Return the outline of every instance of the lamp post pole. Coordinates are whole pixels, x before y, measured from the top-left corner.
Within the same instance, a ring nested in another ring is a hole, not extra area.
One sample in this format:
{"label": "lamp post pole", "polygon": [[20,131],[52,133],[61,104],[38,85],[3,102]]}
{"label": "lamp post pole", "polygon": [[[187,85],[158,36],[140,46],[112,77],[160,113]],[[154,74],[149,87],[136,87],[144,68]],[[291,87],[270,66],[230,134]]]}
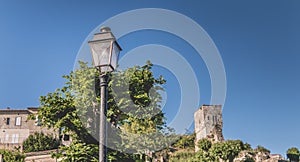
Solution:
{"label": "lamp post pole", "polygon": [[100,95],[101,99],[100,104],[100,118],[99,137],[99,162],[106,162],[107,157],[106,152],[107,154],[106,145],[106,125],[105,116],[107,109],[107,91],[108,79],[108,75],[106,74],[100,74],[100,91],[101,91]]}
{"label": "lamp post pole", "polygon": [[109,71],[110,72],[114,71],[117,65],[119,54],[121,50],[122,50],[120,46],[117,42],[109,27],[103,27],[100,29],[100,33],[95,33],[93,39],[88,42],[92,53],[93,61],[93,65],[99,70],[100,76],[100,99],[99,122],[99,162],[106,162],[107,158],[106,133],[106,118],[105,116],[107,111],[108,89],[107,91]]}

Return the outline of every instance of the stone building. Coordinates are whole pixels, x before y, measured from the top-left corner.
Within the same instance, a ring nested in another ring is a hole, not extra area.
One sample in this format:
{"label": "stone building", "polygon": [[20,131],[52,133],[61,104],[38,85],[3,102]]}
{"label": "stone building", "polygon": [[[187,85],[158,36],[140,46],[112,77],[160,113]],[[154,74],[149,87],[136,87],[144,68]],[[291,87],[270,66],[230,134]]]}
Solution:
{"label": "stone building", "polygon": [[[212,142],[223,141],[224,139],[222,132],[223,125],[222,114],[222,105],[202,105],[194,114],[194,118],[196,138],[195,142],[197,143],[200,139],[205,138],[209,138]],[[196,148],[196,152],[198,150],[197,146]]]}
{"label": "stone building", "polygon": [[9,108],[5,109],[0,109],[0,149],[11,149],[18,148],[18,147],[22,148],[22,142],[30,135],[35,133],[36,132],[42,132],[46,134],[51,134],[57,137],[58,136],[58,132],[53,130],[53,129],[42,128],[39,122],[39,120],[28,120],[28,116],[32,114],[36,114],[38,110],[38,108],[16,109],[12,109]]}

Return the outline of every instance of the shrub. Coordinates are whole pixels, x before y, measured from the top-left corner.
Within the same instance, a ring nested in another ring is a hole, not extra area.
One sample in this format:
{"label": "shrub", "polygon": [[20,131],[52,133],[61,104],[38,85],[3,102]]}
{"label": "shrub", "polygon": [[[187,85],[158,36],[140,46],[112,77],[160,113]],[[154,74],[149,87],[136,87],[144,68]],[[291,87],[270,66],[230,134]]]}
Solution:
{"label": "shrub", "polygon": [[25,155],[19,152],[15,151],[4,150],[0,150],[0,154],[2,154],[4,162],[25,162]]}
{"label": "shrub", "polygon": [[46,150],[57,149],[59,145],[59,141],[57,139],[50,135],[46,135],[43,133],[37,133],[37,132],[32,135],[29,136],[23,143],[23,152],[33,152],[42,151]]}
{"label": "shrub", "polygon": [[172,162],[195,162],[199,161],[196,157],[194,152],[190,151],[180,151],[182,152],[177,152],[170,156],[170,157],[169,161]]}
{"label": "shrub", "polygon": [[294,147],[290,148],[287,150],[287,156],[289,160],[290,158],[290,161],[294,161],[299,162],[299,160],[300,152],[298,148]]}

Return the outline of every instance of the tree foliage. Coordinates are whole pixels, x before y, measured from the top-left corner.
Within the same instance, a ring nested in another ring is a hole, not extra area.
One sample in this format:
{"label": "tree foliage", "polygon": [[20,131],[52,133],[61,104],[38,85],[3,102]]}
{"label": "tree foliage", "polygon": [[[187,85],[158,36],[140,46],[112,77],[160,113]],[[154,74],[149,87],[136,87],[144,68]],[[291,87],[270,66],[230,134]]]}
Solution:
{"label": "tree foliage", "polygon": [[23,152],[27,153],[28,152],[33,152],[42,151],[46,150],[57,149],[59,145],[59,143],[58,139],[57,139],[51,135],[45,135],[44,133],[40,133],[36,132],[28,137],[27,139],[23,141]]}
{"label": "tree foliage", "polygon": [[174,147],[182,149],[186,149],[189,148],[194,149],[195,145],[195,133],[194,133],[190,135],[182,135],[180,136],[178,141],[175,144],[174,142]]}
{"label": "tree foliage", "polygon": [[206,138],[202,138],[204,139],[200,139],[197,144],[197,145],[200,151],[201,150],[207,152],[208,152],[212,145],[211,141]]}
{"label": "tree foliage", "polygon": [[[167,143],[168,139],[159,138],[167,132],[164,115],[161,110],[160,104],[162,99],[159,92],[163,90],[162,86],[165,82],[162,76],[155,78],[151,69],[153,65],[149,62],[143,66],[136,66],[122,71],[118,71],[111,74],[108,86],[108,100],[107,121],[111,123],[113,129],[122,133],[114,133],[108,136],[113,136],[112,140],[118,139],[116,143],[116,147],[132,149],[136,152],[143,153],[150,148],[137,146],[137,140],[133,139],[131,135],[148,135],[139,140],[146,141],[145,146],[151,146],[155,149],[156,144]],[[71,160],[75,158],[84,157],[83,161],[88,161],[97,158],[98,154],[93,153],[97,150],[94,146],[98,144],[98,124],[100,94],[99,81],[99,72],[93,68],[88,67],[86,63],[80,62],[79,69],[72,72],[69,75],[63,76],[67,81],[64,87],[58,89],[54,92],[40,97],[40,108],[38,115],[42,122],[42,126],[53,127],[57,129],[63,128],[65,134],[67,131],[71,136],[73,143],[69,146],[65,146],[60,149],[64,153],[57,156],[63,156],[65,161]]]}
{"label": "tree foliage", "polygon": [[169,161],[174,162],[199,162],[199,159],[198,159],[193,151],[188,151],[184,150],[184,151],[177,152],[171,155]]}
{"label": "tree foliage", "polygon": [[19,152],[20,151],[1,150],[0,150],[0,154],[2,154],[4,162],[25,162],[25,156],[24,154]]}
{"label": "tree foliage", "polygon": [[266,153],[270,153],[270,150],[262,146],[258,145],[254,150],[254,151],[259,152]]}
{"label": "tree foliage", "polygon": [[61,152],[57,154],[55,153],[52,155],[57,158],[62,158],[63,160],[61,161],[78,162],[76,161],[85,162],[97,162],[98,160],[98,145],[94,144],[88,144],[76,142],[74,142],[69,145],[70,146],[62,146],[60,149],[64,150],[64,152]]}
{"label": "tree foliage", "polygon": [[213,161],[218,161],[221,159],[225,161],[232,161],[238,156],[241,151],[251,149],[250,145],[246,143],[246,144],[239,140],[229,140],[221,142],[217,142],[213,143],[208,139],[205,138],[200,140],[196,143],[199,149],[196,153],[195,156],[198,161],[208,162]]}
{"label": "tree foliage", "polygon": [[212,156],[219,158],[226,161],[226,160],[230,160],[228,161],[232,162],[237,155],[244,149],[243,142],[239,140],[227,140],[227,141],[216,143],[211,147],[211,151]]}
{"label": "tree foliage", "polygon": [[292,147],[288,149],[287,152],[287,156],[289,160],[290,158],[290,162],[291,161],[299,162],[299,158],[300,154],[299,149],[295,147]]}

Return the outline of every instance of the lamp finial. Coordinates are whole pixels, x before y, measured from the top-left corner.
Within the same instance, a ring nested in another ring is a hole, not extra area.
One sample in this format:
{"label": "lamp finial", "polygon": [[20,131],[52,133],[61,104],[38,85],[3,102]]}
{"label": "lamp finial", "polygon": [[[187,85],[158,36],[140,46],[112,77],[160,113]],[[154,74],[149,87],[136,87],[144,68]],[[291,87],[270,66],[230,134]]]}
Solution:
{"label": "lamp finial", "polygon": [[108,27],[105,26],[100,28],[100,32],[110,32],[112,30]]}

